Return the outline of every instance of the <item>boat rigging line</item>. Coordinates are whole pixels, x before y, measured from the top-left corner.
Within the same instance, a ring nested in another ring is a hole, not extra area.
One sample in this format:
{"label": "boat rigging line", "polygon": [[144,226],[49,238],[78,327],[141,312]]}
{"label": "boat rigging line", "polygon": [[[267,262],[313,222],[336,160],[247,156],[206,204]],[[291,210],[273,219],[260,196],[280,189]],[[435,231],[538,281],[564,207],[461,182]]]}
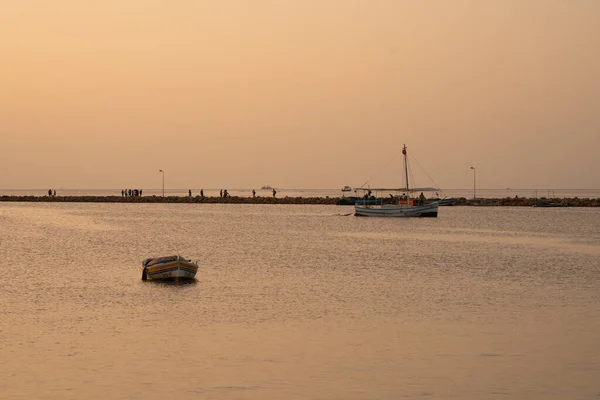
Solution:
{"label": "boat rigging line", "polygon": [[389,166],[398,156],[397,153],[387,164],[376,173],[371,176],[366,182],[362,184],[359,188],[364,188],[364,186],[368,184],[375,176],[379,174]]}
{"label": "boat rigging line", "polygon": [[[442,188],[432,179],[424,168],[423,168],[415,157],[411,155],[411,160],[413,160],[425,174],[430,180],[434,184],[435,188],[440,190],[440,192],[443,192]],[[412,170],[411,173],[412,175]]]}

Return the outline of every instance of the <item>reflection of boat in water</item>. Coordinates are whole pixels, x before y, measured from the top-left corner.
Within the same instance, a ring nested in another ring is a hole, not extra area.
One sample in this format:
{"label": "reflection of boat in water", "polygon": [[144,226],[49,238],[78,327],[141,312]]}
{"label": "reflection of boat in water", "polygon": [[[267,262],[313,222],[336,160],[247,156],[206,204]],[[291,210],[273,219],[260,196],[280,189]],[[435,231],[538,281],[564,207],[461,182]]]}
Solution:
{"label": "reflection of boat in water", "polygon": [[267,183],[264,183],[266,184],[262,186],[261,189],[262,190],[270,190],[274,189]]}
{"label": "reflection of boat in water", "polygon": [[142,264],[143,268],[142,276],[142,280],[187,279],[191,279],[195,277],[198,269],[198,264],[181,256],[174,256],[151,258],[144,260]]}
{"label": "reflection of boat in water", "polygon": [[[404,160],[405,187],[400,189],[356,189],[365,195],[356,201],[355,206],[355,216],[378,217],[437,217],[438,211],[438,202],[427,203],[423,194],[417,198],[411,198],[410,194],[416,190],[409,188],[409,181],[408,164],[406,146],[404,145],[402,152]],[[373,196],[372,192],[380,192],[389,193],[390,198],[378,198],[377,195]]]}

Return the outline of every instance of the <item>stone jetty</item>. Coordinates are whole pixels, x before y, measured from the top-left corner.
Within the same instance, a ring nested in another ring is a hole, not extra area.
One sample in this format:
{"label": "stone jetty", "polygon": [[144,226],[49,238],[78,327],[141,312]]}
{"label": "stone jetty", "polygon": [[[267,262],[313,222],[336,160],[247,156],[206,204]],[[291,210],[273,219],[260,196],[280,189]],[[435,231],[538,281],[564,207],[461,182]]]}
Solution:
{"label": "stone jetty", "polygon": [[467,199],[463,197],[458,199],[455,204],[457,206],[512,206],[529,207],[533,206],[546,207],[600,207],[600,198],[580,198],[576,197],[572,198],[547,198],[543,197],[539,198],[514,197],[498,198],[489,198]]}
{"label": "stone jetty", "polygon": [[119,196],[0,196],[0,201],[9,202],[70,202],[93,203],[193,203],[216,204],[302,204],[325,205],[335,205],[339,198],[333,197],[276,197],[266,196],[248,197],[230,196],[232,197],[170,196],[165,197],[159,196],[125,197]]}
{"label": "stone jetty", "polygon": [[[0,201],[5,202],[59,202],[102,203],[192,203],[215,204],[294,204],[317,205],[352,205],[352,202],[343,202],[344,198],[334,197],[280,197],[274,198],[269,196],[245,197],[234,196],[230,197],[170,196],[165,197],[159,196],[130,197],[114,196],[6,196],[0,196]],[[522,207],[541,206],[548,206],[555,207],[559,206],[578,207],[600,207],[600,198],[563,198],[557,199],[516,197],[467,199],[463,197],[457,199],[455,206],[518,206]]]}

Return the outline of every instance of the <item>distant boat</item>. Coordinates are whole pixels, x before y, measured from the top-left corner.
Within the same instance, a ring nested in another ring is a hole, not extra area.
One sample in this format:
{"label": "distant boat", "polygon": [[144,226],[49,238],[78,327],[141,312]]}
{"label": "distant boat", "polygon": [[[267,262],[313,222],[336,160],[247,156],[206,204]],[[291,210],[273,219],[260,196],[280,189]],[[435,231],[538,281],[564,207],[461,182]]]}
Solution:
{"label": "distant boat", "polygon": [[176,280],[181,279],[191,279],[195,277],[198,269],[198,264],[179,255],[172,256],[152,258],[145,259],[142,263],[143,270],[142,275],[142,280],[163,280],[172,279]]}
{"label": "distant boat", "polygon": [[[355,208],[355,216],[376,217],[437,217],[439,202],[427,203],[423,195],[418,198],[411,198],[411,193],[417,190],[409,188],[407,150],[405,144],[402,150],[404,158],[404,173],[406,180],[406,187],[399,189],[357,189],[360,193],[364,193],[364,197],[356,199]],[[372,196],[373,192],[397,193],[397,195],[390,194],[390,198],[377,198],[377,196]]]}
{"label": "distant boat", "polygon": [[262,186],[261,189],[262,190],[270,190],[274,189],[267,183],[264,183],[266,184]]}
{"label": "distant boat", "polygon": [[542,201],[541,201],[540,201],[533,205],[533,207],[568,207],[568,204],[563,202]]}
{"label": "distant boat", "polygon": [[356,197],[352,195],[347,195],[347,193],[351,193],[353,189],[349,186],[344,186],[341,190],[341,198],[337,200],[336,205],[354,205],[356,200]]}
{"label": "distant boat", "polygon": [[442,198],[444,199],[436,198],[429,198],[431,199],[426,199],[426,203],[430,203],[437,202],[439,206],[453,206],[457,203],[458,199],[456,198]]}

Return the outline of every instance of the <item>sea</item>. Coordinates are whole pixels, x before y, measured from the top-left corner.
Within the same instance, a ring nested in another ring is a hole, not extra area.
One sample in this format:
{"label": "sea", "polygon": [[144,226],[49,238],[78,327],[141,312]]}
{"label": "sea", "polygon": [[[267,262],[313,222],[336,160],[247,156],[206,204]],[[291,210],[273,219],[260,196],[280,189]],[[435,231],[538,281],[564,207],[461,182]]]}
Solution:
{"label": "sea", "polygon": [[[0,272],[3,278],[0,293],[0,399],[13,399],[531,399],[600,399],[600,208],[440,207],[438,218],[416,219],[361,218],[352,216],[352,207],[315,205],[92,203],[0,203]],[[182,283],[141,281],[142,259],[176,254],[199,261],[200,269],[194,281]]]}

